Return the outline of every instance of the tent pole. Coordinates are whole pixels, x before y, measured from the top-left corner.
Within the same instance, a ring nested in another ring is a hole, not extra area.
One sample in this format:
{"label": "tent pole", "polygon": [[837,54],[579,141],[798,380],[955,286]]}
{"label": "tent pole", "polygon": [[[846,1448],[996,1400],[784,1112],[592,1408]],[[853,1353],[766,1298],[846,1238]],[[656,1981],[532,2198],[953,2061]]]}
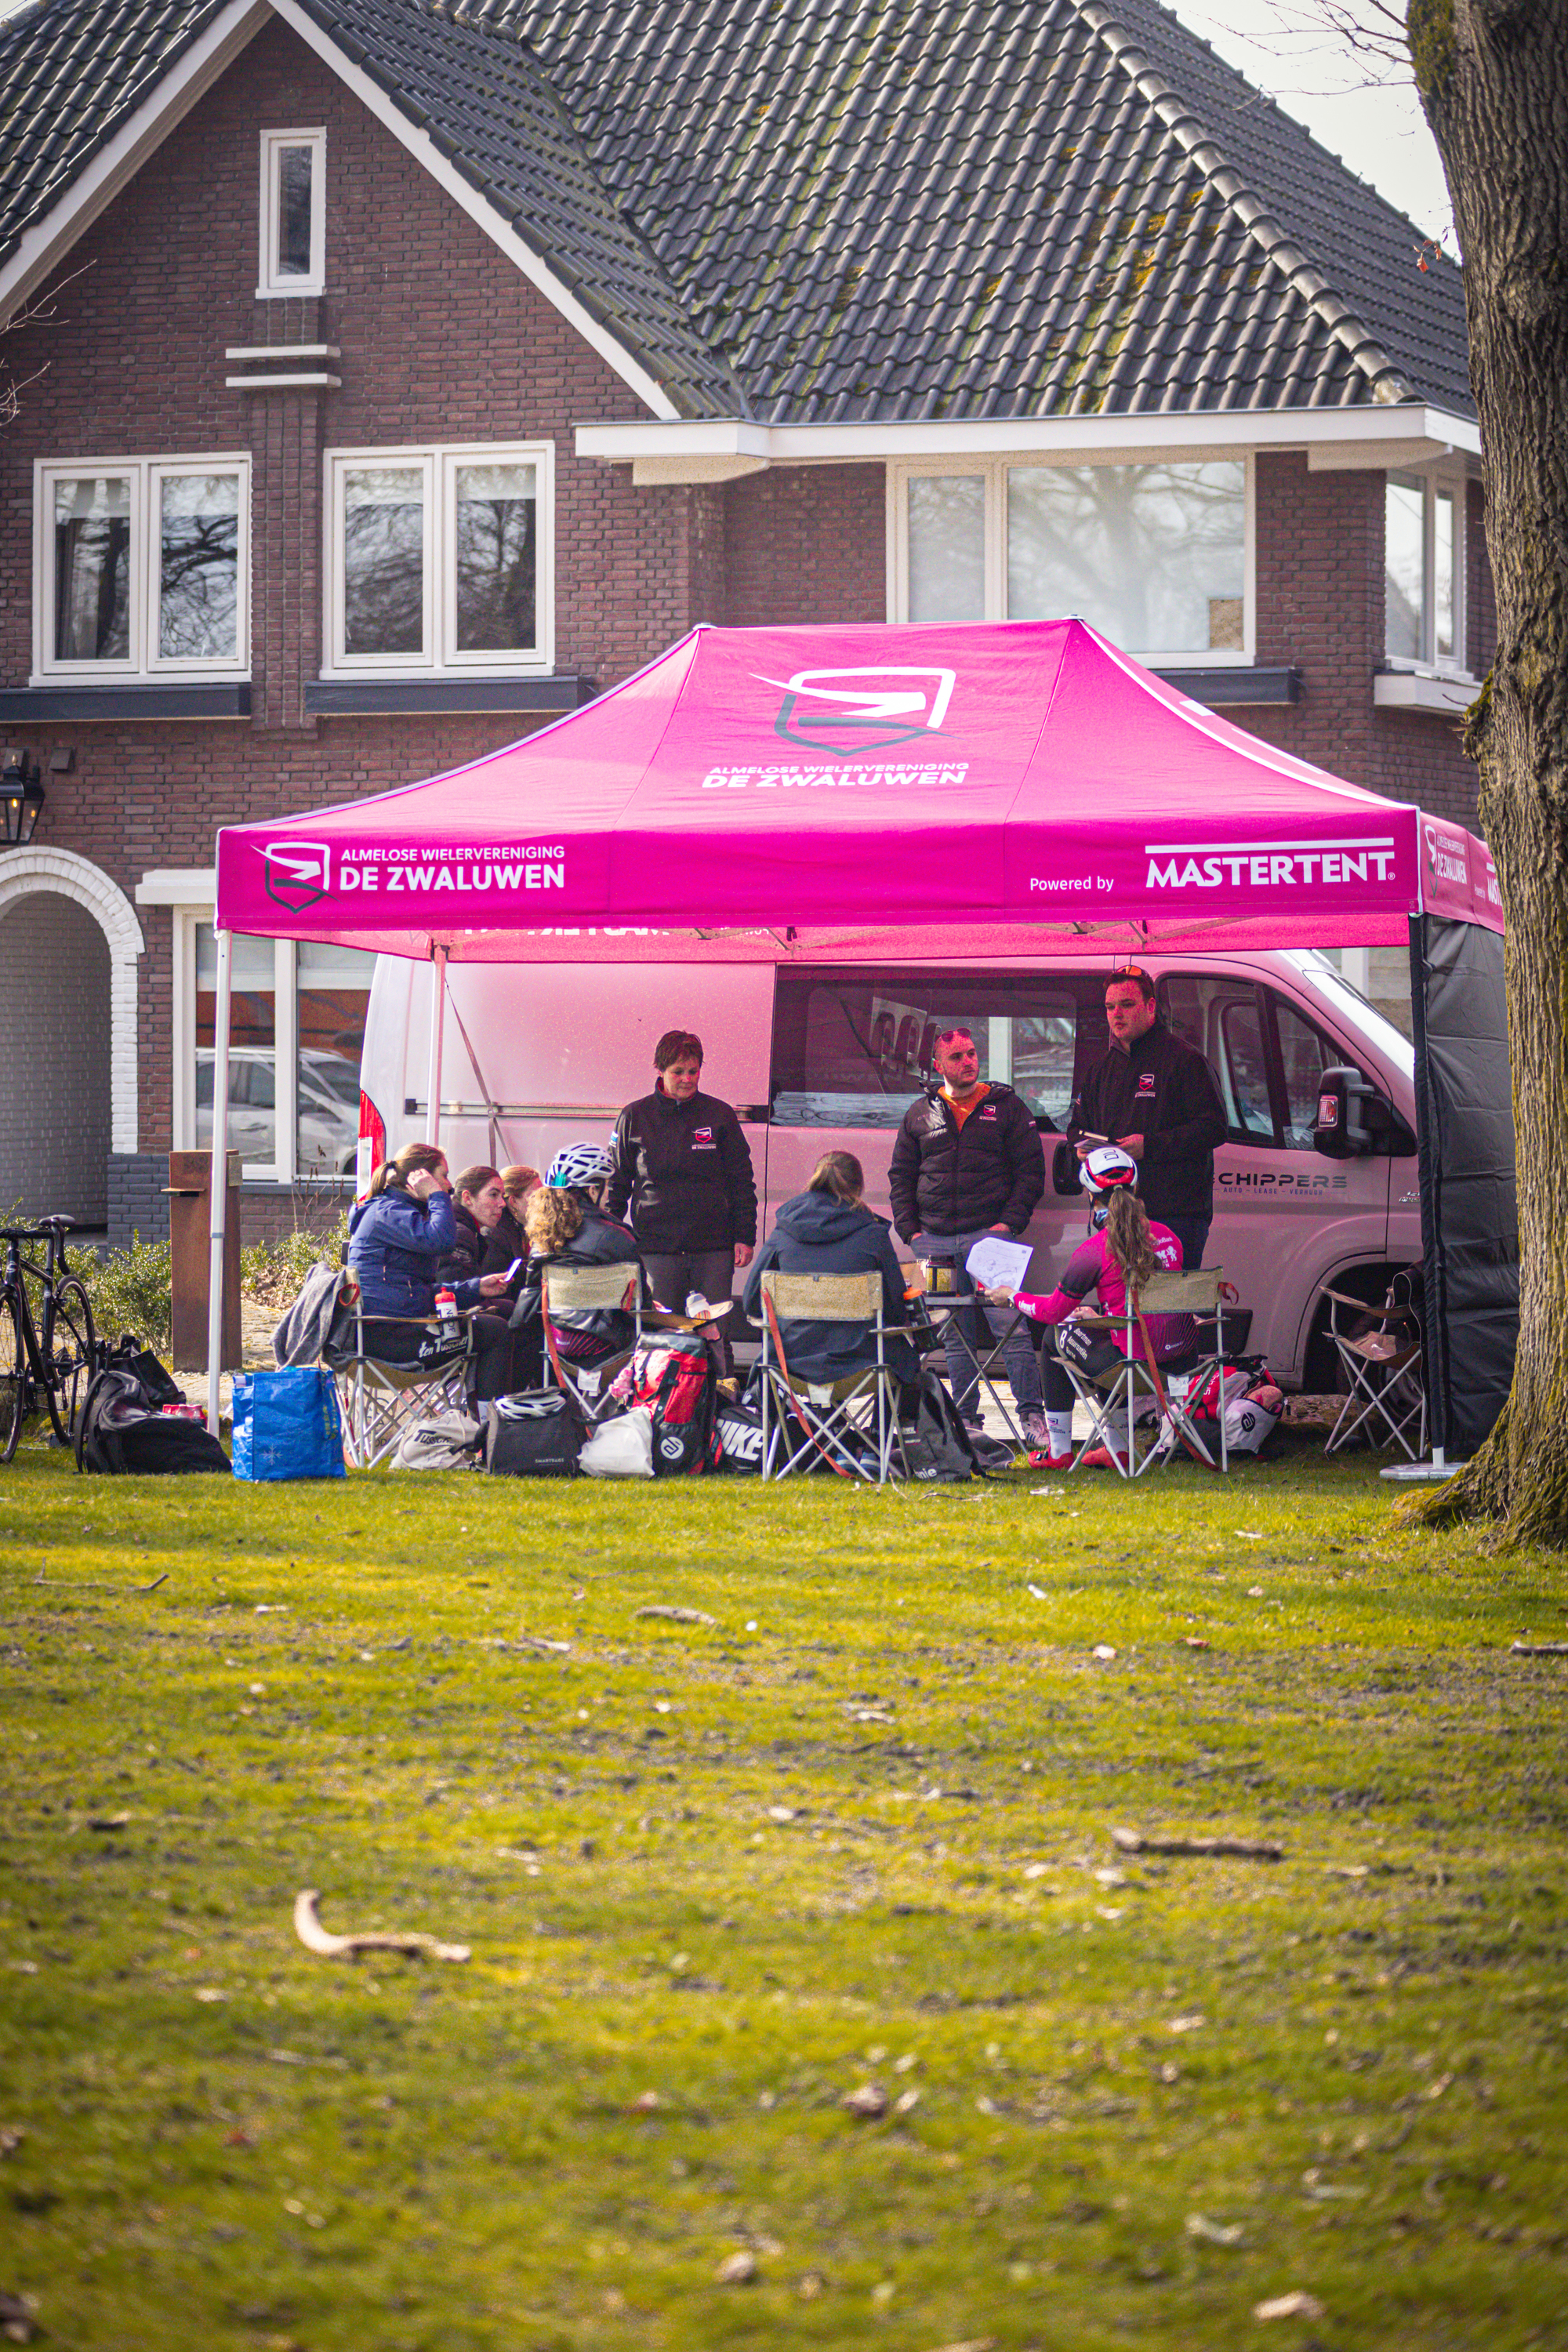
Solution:
{"label": "tent pole", "polygon": [[219,1433],[222,1366],[227,1176],[227,1139],[232,983],[232,931],[220,929],[216,935],[217,958],[211,1149],[209,1289],[207,1330],[208,1431],[216,1437]]}
{"label": "tent pole", "polygon": [[431,1020],[427,1083],[426,1141],[432,1145],[439,1144],[440,1115],[440,1093],[445,1013],[447,949],[444,946],[432,946]]}

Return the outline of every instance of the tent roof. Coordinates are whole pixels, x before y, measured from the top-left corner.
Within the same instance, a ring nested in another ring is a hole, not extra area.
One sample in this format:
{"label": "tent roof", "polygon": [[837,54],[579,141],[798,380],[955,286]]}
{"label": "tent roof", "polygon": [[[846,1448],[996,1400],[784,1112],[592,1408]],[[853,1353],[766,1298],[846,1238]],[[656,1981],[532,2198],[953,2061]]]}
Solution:
{"label": "tent roof", "polygon": [[1006,930],[998,952],[1050,952],[1053,932],[1177,948],[1366,944],[1403,940],[1407,917],[1425,908],[1502,928],[1491,859],[1473,836],[1278,751],[1143,670],[1080,620],[972,625],[735,630],[700,627],[594,704],[466,768],[343,807],[222,831],[217,845],[217,922],[234,931],[319,940],[421,958],[445,944],[455,959],[508,961],[668,957],[690,948],[728,959],[824,952],[834,934],[958,926]]}

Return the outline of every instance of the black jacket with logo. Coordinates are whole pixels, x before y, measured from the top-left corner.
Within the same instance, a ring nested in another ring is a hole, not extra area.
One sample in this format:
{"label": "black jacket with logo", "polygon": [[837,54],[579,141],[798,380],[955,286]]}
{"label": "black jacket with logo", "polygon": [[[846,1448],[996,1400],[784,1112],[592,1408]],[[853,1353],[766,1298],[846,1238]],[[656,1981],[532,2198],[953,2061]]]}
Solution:
{"label": "black jacket with logo", "polygon": [[756,1241],[757,1195],[749,1147],[731,1107],[700,1091],[681,1104],[659,1088],[622,1110],[611,1143],[616,1164],[605,1203],[612,1217],[623,1218],[627,1211],[641,1250],[657,1255],[719,1251]]}
{"label": "black jacket with logo", "polygon": [[1128,1134],[1144,1138],[1138,1184],[1139,1195],[1152,1217],[1212,1215],[1215,1148],[1226,1140],[1229,1128],[1216,1083],[1205,1058],[1158,1021],[1126,1051],[1114,1045],[1086,1077],[1069,1118],[1068,1135],[1075,1142],[1085,1130],[1115,1140]]}
{"label": "black jacket with logo", "polygon": [[1015,1235],[1022,1233],[1044,1192],[1046,1174],[1042,1143],[1033,1118],[1021,1097],[1006,1085],[992,1082],[985,1096],[960,1127],[952,1108],[939,1089],[928,1093],[907,1111],[893,1149],[889,1177],[894,1228],[907,1243],[920,1232],[942,1235],[967,1234],[1004,1223]]}

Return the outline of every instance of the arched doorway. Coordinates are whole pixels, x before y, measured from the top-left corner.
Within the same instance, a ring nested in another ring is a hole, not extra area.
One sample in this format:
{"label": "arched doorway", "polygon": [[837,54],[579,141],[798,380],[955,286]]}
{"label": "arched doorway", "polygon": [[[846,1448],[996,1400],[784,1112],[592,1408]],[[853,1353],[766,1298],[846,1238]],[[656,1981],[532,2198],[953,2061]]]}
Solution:
{"label": "arched doorway", "polygon": [[73,853],[34,848],[0,861],[0,1210],[17,1205],[26,1213],[59,1211],[92,1226],[106,1223],[110,1151],[136,1149],[135,960],[143,948],[140,927],[123,894],[101,871]]}

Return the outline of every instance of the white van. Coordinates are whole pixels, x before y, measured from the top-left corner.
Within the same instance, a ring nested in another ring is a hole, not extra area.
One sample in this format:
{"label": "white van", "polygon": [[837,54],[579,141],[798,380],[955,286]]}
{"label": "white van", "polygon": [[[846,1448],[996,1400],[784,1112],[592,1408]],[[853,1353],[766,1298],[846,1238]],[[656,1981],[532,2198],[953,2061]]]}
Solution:
{"label": "white van", "polygon": [[[443,1050],[441,1141],[454,1171],[469,1162],[546,1164],[565,1142],[606,1139],[618,1108],[652,1087],[652,1045],[666,1028],[689,1026],[705,1041],[705,1087],[737,1106],[752,1148],[767,1231],[775,1204],[803,1189],[820,1152],[845,1147],[863,1160],[871,1204],[888,1213],[888,1161],[901,1117],[929,1075],[936,1031],[963,1023],[974,1032],[985,1076],[1009,1083],[1033,1109],[1046,1145],[1048,1182],[1027,1236],[1037,1246],[1030,1283],[1044,1289],[1086,1229],[1086,1210],[1068,1152],[1054,1150],[1079,1080],[1106,1048],[1105,950],[1000,961],[951,948],[939,958],[805,962],[762,934],[752,962],[451,965]],[[1412,1046],[1323,957],[1310,952],[1139,957],[1154,977],[1164,1018],[1210,1060],[1230,1119],[1230,1139],[1215,1153],[1215,1215],[1205,1264],[1223,1269],[1254,1315],[1250,1340],[1287,1387],[1332,1388],[1336,1368],[1322,1332],[1326,1284],[1381,1301],[1391,1270],[1420,1257]],[[384,956],[371,992],[361,1079],[361,1190],[377,1159],[425,1133],[430,968]],[[1391,1108],[1385,1132],[1365,1156],[1330,1160],[1313,1150],[1321,1070],[1353,1065]]]}

